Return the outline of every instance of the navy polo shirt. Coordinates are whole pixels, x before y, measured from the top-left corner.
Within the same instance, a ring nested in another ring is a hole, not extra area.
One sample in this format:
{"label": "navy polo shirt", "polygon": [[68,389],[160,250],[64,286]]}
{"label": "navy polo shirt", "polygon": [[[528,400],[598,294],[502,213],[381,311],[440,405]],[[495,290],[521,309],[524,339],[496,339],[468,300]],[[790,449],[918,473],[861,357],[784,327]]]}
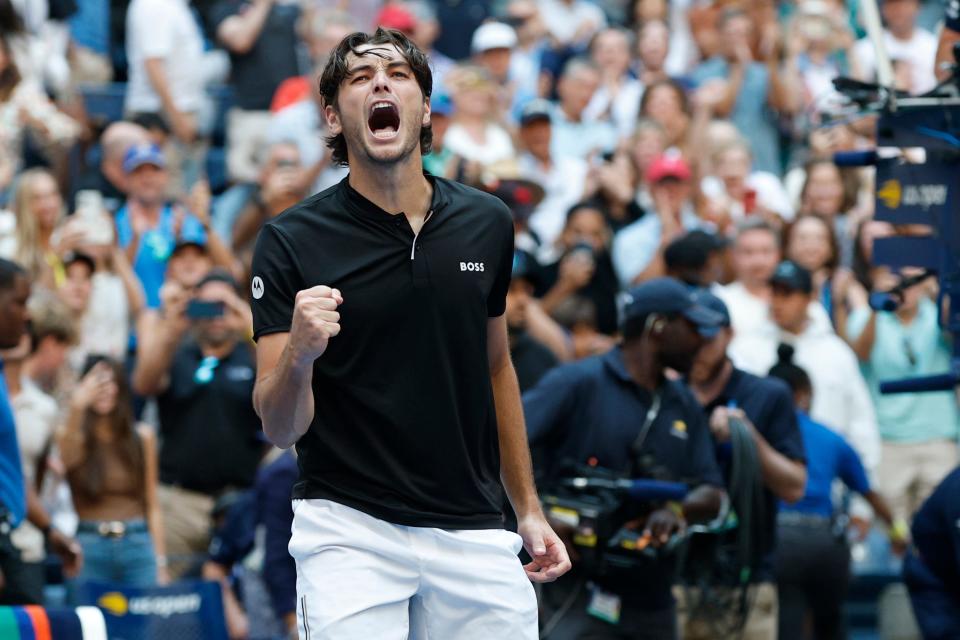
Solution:
{"label": "navy polo shirt", "polygon": [[924,563],[939,579],[956,600],[960,608],[960,498],[960,468],[957,468],[946,477],[922,506],[915,516],[911,529],[912,540],[917,551]]}
{"label": "navy polo shirt", "polygon": [[[806,462],[802,436],[798,424],[791,390],[782,380],[766,377],[759,377],[734,368],[730,378],[722,393],[704,409],[708,417],[717,406],[734,406],[742,410],[760,434],[772,448],[791,460]],[[766,557],[759,577],[764,580],[772,579],[772,554],[775,548],[778,504],[778,497],[764,485],[764,496],[767,543],[764,553]],[[724,477],[729,477],[731,460],[729,443],[725,443],[717,448],[717,457],[724,471]]]}
{"label": "navy polo shirt", "polygon": [[12,517],[14,525],[19,524],[26,512],[25,492],[20,455],[15,426],[14,418],[11,407],[7,385],[3,373],[3,361],[0,359],[0,505],[8,511]]}
{"label": "navy polo shirt", "polygon": [[[530,446],[539,453],[547,452],[547,476],[552,479],[563,462],[569,460],[582,463],[594,458],[598,466],[622,472],[630,472],[634,459],[632,450],[652,401],[651,394],[636,384],[626,369],[621,348],[617,347],[608,353],[558,367],[546,374],[535,387],[524,394],[523,401]],[[696,484],[709,484],[722,487],[723,481],[713,453],[713,445],[702,410],[686,386],[681,382],[665,380],[661,388],[661,405],[639,455],[653,458],[659,467],[660,477]]]}

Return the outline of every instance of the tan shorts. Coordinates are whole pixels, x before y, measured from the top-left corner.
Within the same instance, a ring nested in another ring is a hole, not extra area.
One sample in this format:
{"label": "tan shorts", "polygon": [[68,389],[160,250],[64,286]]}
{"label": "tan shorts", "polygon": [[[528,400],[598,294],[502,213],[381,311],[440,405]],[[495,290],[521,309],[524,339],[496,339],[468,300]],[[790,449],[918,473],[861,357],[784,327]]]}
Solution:
{"label": "tan shorts", "polygon": [[942,480],[958,463],[958,447],[956,442],[951,440],[935,440],[930,442],[914,443],[903,443],[883,442],[881,462],[878,469],[877,489],[888,501],[895,517],[909,521],[924,501]]}
{"label": "tan shorts", "polygon": [[159,485],[158,490],[158,498],[164,522],[164,536],[171,577],[175,579],[180,577],[207,554],[212,526],[213,497],[170,485]]}

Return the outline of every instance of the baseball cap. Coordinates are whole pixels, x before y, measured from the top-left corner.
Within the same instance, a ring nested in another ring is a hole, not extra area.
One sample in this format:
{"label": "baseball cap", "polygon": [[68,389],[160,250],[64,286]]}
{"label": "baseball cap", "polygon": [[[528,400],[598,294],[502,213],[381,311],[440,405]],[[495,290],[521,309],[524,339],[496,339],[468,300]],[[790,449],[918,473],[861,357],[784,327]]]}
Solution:
{"label": "baseball cap", "polygon": [[392,29],[406,33],[412,32],[416,27],[416,18],[414,14],[406,8],[400,5],[394,4],[389,4],[382,9],[377,16],[375,22],[378,26],[389,29]]}
{"label": "baseball cap", "polygon": [[698,289],[695,293],[695,297],[697,304],[710,310],[716,313],[722,318],[720,327],[730,327],[732,323],[728,308],[723,300],[706,289]]}
{"label": "baseball cap", "polygon": [[664,259],[668,267],[700,269],[706,264],[710,254],[726,247],[729,243],[724,237],[699,229],[695,229],[670,242],[664,251]]}
{"label": "baseball cap", "polygon": [[624,309],[624,319],[628,320],[632,318],[645,316],[654,313],[682,315],[696,325],[699,333],[708,338],[715,336],[723,323],[723,317],[718,313],[700,304],[697,299],[697,294],[675,278],[664,277],[650,280],[634,287],[627,293],[628,301]]}
{"label": "baseball cap", "polygon": [[441,94],[432,96],[430,103],[431,114],[445,116],[449,117],[453,112],[454,108],[451,99],[445,95]]}
{"label": "baseball cap", "polygon": [[166,162],[160,147],[154,144],[145,143],[131,146],[125,153],[122,166],[125,173],[130,173],[143,165],[150,164],[160,168],[166,168]]}
{"label": "baseball cap", "polygon": [[789,260],[785,260],[779,264],[768,282],[772,285],[777,286],[792,291],[799,291],[808,294],[812,292],[813,288],[811,274],[804,268],[794,262]]}
{"label": "baseball cap", "polygon": [[474,53],[481,53],[489,50],[505,48],[509,49],[515,47],[517,43],[517,38],[515,30],[508,25],[501,22],[489,22],[481,25],[474,31],[471,44],[471,51]]}
{"label": "baseball cap", "polygon": [[526,103],[521,110],[520,121],[522,127],[535,122],[542,121],[551,122],[552,118],[553,105],[548,100],[542,99],[535,99]]}
{"label": "baseball cap", "polygon": [[207,247],[207,240],[204,234],[196,233],[184,233],[178,237],[172,250],[171,255],[175,254],[183,248],[190,246],[197,247],[206,253]]}
{"label": "baseball cap", "polygon": [[673,178],[679,180],[686,181],[690,179],[692,174],[688,164],[683,159],[680,155],[674,154],[662,154],[653,160],[647,170],[647,177],[650,183],[655,183],[667,178]]}

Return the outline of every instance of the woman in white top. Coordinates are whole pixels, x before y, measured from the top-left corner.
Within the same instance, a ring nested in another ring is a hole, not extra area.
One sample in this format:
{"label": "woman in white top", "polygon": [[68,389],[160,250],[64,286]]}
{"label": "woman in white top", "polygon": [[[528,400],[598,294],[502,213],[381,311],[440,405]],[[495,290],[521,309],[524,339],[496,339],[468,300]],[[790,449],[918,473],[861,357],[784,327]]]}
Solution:
{"label": "woman in white top", "polygon": [[447,81],[454,106],[453,120],[444,137],[444,147],[470,163],[487,165],[512,159],[515,154],[512,141],[507,131],[499,122],[504,108],[496,85],[484,69],[472,65],[462,65],[448,73]]}

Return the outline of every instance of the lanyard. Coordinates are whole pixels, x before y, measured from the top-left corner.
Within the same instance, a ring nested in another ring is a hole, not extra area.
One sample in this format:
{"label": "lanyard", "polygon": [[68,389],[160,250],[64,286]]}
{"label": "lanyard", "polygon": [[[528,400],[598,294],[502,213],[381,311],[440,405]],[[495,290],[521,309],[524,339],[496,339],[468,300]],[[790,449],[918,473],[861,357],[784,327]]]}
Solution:
{"label": "lanyard", "polygon": [[659,391],[654,393],[651,405],[646,414],[645,419],[638,435],[632,446],[632,450],[635,456],[638,456],[653,424],[659,412],[661,405],[661,395]]}

